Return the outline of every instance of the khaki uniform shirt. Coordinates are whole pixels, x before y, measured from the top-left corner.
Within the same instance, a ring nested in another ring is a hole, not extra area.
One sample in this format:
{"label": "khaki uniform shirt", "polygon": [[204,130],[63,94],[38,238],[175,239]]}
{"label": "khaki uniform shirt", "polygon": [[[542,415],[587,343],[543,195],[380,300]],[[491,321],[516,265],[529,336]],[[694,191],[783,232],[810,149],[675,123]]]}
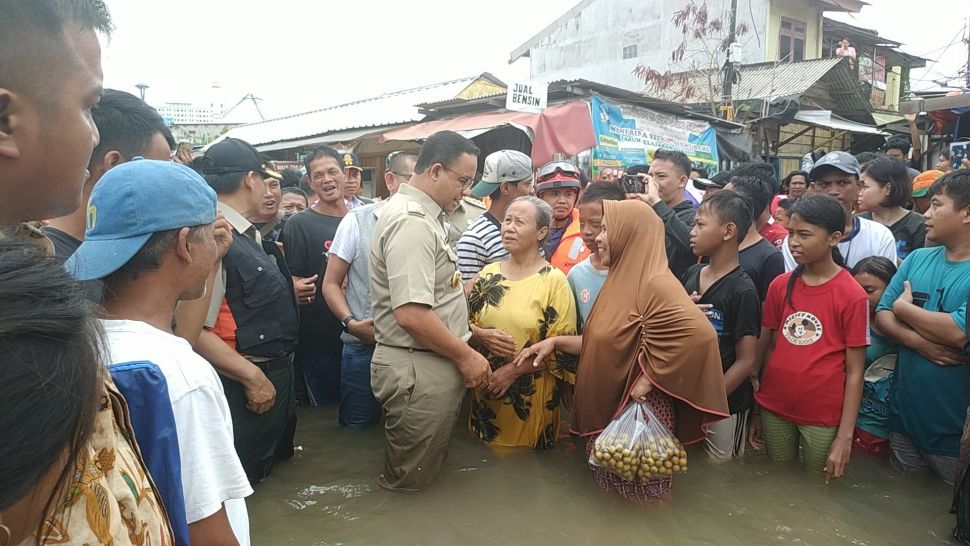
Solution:
{"label": "khaki uniform shirt", "polygon": [[[262,239],[260,231],[250,222],[237,211],[225,203],[218,202],[217,210],[222,213],[233,229],[244,236],[248,237],[260,244]],[[209,307],[204,326],[210,329],[214,327],[218,319],[218,315],[226,293],[226,276],[225,267],[222,266],[214,283]]]}
{"label": "khaki uniform shirt", "polygon": [[463,197],[457,209],[448,216],[448,242],[452,249],[455,249],[458,241],[471,222],[483,214],[488,208],[480,201],[471,197]]}
{"label": "khaki uniform shirt", "polygon": [[423,349],[394,319],[393,310],[411,302],[429,306],[447,328],[455,335],[463,340],[470,338],[467,304],[457,266],[457,255],[447,241],[445,226],[446,214],[428,195],[408,184],[402,184],[396,196],[387,202],[375,227],[371,242],[369,275],[377,341],[381,345]]}

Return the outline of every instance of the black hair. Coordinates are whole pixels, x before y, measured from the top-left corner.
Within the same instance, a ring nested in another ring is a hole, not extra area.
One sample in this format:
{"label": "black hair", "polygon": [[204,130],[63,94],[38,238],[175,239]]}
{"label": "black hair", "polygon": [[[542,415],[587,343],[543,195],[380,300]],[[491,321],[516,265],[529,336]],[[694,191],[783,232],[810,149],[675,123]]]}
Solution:
{"label": "black hair", "polygon": [[888,139],[884,147],[884,150],[897,149],[901,151],[904,156],[908,154],[911,148],[911,140],[907,137],[898,135]]}
{"label": "black hair", "polygon": [[756,221],[770,205],[772,198],[771,190],[761,178],[750,176],[737,176],[732,169],[730,181],[731,189],[740,195],[749,202],[752,207],[753,213],[753,219]]}
{"label": "black hair", "polygon": [[887,157],[886,154],[879,152],[862,152],[854,156],[859,164],[860,168],[864,168],[866,164],[876,159]]}
{"label": "black hair", "polygon": [[772,196],[778,193],[780,189],[780,185],[775,173],[774,168],[770,164],[758,161],[751,161],[743,163],[731,170],[732,176],[732,180],[737,177],[753,177],[758,179],[764,183],[770,194],[768,197],[769,204]]}
{"label": "black hair", "polygon": [[652,161],[663,160],[669,161],[676,166],[683,176],[688,176],[693,168],[689,158],[683,153],[684,152],[659,149],[654,152]]}
{"label": "black hair", "polygon": [[609,201],[621,201],[626,199],[626,194],[620,187],[613,183],[600,181],[591,183],[583,192],[580,196],[577,205],[596,202]]}
{"label": "black hair", "polygon": [[[211,188],[219,195],[226,195],[235,193],[240,187],[248,172],[234,172],[230,173],[213,173],[201,174]],[[212,165],[212,159],[205,156],[199,156],[198,161],[193,160],[192,168],[200,172],[207,169],[207,164]]]}
{"label": "black hair", "polygon": [[798,199],[782,199],[778,202],[777,206],[782,209],[789,213],[791,208]]}
{"label": "black hair", "polygon": [[105,370],[102,358],[104,347],[102,332],[81,285],[67,273],[62,264],[34,243],[8,237],[0,242],[0,341],[0,432],[0,511],[4,511],[35,491],[50,472],[57,476],[56,484],[36,525],[37,536],[45,536],[51,510],[62,503],[74,478],[77,462],[83,459],[83,448],[90,438],[99,408]]}
{"label": "black hair", "polygon": [[299,188],[301,177],[302,179],[303,174],[301,170],[294,167],[288,167],[280,171],[281,177],[282,175],[281,188]]}
{"label": "black hair", "polygon": [[636,164],[638,165],[632,165],[625,170],[625,174],[628,175],[649,174],[649,165]]}
{"label": "black hair", "polygon": [[308,200],[307,192],[298,187],[283,187],[281,191],[281,195],[284,196],[289,194],[293,194],[301,196],[304,200]]}
{"label": "black hair", "polygon": [[439,131],[428,137],[422,146],[415,167],[415,173],[423,173],[437,163],[449,168],[463,155],[467,154],[477,157],[481,154],[479,148],[470,140],[452,131]]}
{"label": "black hair", "polygon": [[713,182],[718,186],[722,188],[728,183],[730,182],[731,174],[731,170],[724,170],[726,171],[721,171],[715,174],[709,179]]}
{"label": "black hair", "polygon": [[948,197],[954,201],[955,209],[958,210],[967,207],[970,203],[970,169],[958,169],[950,172],[942,176],[936,181],[931,189],[932,193],[942,192]]}
{"label": "black hair", "polygon": [[[177,243],[178,234],[182,228],[177,228],[153,233],[149,239],[132,258],[117,270],[105,278],[104,282],[108,286],[115,282],[131,281],[136,280],[142,274],[156,270],[160,267],[165,256],[172,251]],[[196,241],[203,240],[206,236],[204,229],[205,225],[185,226],[190,228],[189,238]]]}
{"label": "black hair", "polygon": [[808,184],[809,176],[807,172],[799,170],[795,170],[790,172],[783,180],[781,184],[782,188],[786,188],[790,189],[790,183],[792,179],[796,176],[802,176],[805,180],[807,186]]}
{"label": "black hair", "polygon": [[171,150],[174,139],[158,112],[141,99],[132,94],[120,90],[106,89],[103,94],[99,103],[92,108],[91,114],[100,134],[100,142],[92,153],[91,164],[97,162],[108,152],[114,150],[120,152],[128,160],[136,156],[145,154],[156,134],[162,134],[168,142]]}
{"label": "black hair", "polygon": [[739,194],[730,190],[723,190],[706,197],[700,204],[701,209],[709,210],[714,213],[722,224],[731,223],[735,224],[737,231],[737,240],[739,244],[746,237],[753,220],[752,206]]}
{"label": "black hair", "polygon": [[895,263],[886,257],[880,256],[871,256],[862,259],[852,268],[851,273],[854,277],[864,273],[869,274],[881,280],[887,287],[897,271]]}
{"label": "black hair", "polygon": [[901,162],[889,157],[881,157],[868,162],[861,171],[883,188],[889,185],[889,194],[880,206],[890,208],[904,205],[911,199],[912,186],[907,169]]}
{"label": "black hair", "polygon": [[708,179],[709,177],[709,173],[707,169],[702,167],[692,167],[691,171],[695,171],[698,172],[699,177],[704,179]]}
{"label": "black hair", "polygon": [[50,59],[69,58],[64,30],[68,24],[80,29],[97,31],[107,35],[114,29],[106,4],[101,0],[2,0],[0,4],[0,81],[7,88],[17,91],[31,90],[32,94],[55,93],[58,85],[50,85],[47,80],[48,70],[38,70],[38,64],[47,64]]}
{"label": "black hair", "polygon": [[[830,235],[836,232],[844,233],[845,227],[846,214],[841,204],[833,198],[827,195],[811,195],[796,200],[794,204],[789,211],[789,215],[793,217],[797,215],[801,221],[823,228]],[[785,299],[790,307],[795,308],[791,296],[796,280],[804,271],[804,266],[799,264],[792,273],[787,284]],[[840,267],[845,267],[845,262],[837,245],[832,248],[832,259]]]}
{"label": "black hair", "polygon": [[314,148],[304,159],[304,164],[307,174],[309,175],[311,171],[310,166],[313,161],[323,157],[331,157],[336,161],[338,165],[342,165],[341,160],[341,154],[334,148],[328,145],[321,145]]}
{"label": "black hair", "polygon": [[945,160],[949,161],[952,159],[952,155],[950,149],[943,147],[938,155],[942,156]]}

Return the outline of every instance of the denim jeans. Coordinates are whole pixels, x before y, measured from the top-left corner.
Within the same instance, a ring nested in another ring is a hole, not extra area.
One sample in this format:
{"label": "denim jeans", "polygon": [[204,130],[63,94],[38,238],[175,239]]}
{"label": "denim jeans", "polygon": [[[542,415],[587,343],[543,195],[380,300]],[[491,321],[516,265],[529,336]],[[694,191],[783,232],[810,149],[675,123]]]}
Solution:
{"label": "denim jeans", "polygon": [[335,351],[329,354],[303,354],[303,371],[309,397],[313,406],[324,406],[340,402],[340,379],[341,357],[339,352]]}
{"label": "denim jeans", "polygon": [[377,422],[380,416],[381,407],[379,401],[375,398],[371,384],[371,361],[375,346],[345,343],[343,347],[340,378],[340,401],[338,422],[341,427],[364,428]]}

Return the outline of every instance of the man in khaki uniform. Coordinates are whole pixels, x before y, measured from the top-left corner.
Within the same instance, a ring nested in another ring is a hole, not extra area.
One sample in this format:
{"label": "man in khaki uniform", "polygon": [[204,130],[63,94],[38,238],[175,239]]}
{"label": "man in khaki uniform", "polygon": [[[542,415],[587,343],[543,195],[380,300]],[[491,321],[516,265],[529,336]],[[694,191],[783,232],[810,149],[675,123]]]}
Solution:
{"label": "man in khaki uniform", "polygon": [[471,223],[485,212],[487,208],[483,202],[475,198],[465,194],[458,203],[458,206],[452,211],[448,211],[448,242],[452,249],[456,248],[458,240]]}
{"label": "man in khaki uniform", "polygon": [[376,346],[371,366],[371,381],[375,396],[381,401],[385,414],[385,467],[378,484],[390,490],[419,490],[433,483],[446,456],[452,431],[466,387],[473,388],[483,383],[491,373],[486,359],[466,344],[470,336],[467,304],[457,268],[457,255],[448,243],[445,211],[454,209],[462,198],[462,191],[474,181],[479,151],[472,142],[451,131],[442,131],[429,137],[422,148],[410,183],[401,185],[396,196],[387,203],[375,227],[370,248],[370,282],[374,313]]}

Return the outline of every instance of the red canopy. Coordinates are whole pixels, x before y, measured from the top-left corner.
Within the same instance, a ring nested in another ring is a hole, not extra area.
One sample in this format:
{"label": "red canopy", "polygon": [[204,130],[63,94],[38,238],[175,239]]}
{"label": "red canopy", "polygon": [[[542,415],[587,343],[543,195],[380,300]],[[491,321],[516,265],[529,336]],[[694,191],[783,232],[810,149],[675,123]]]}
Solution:
{"label": "red canopy", "polygon": [[383,133],[379,139],[381,143],[393,140],[422,140],[434,133],[443,130],[449,130],[458,132],[484,130],[512,124],[529,127],[534,133],[532,152],[532,160],[537,166],[552,160],[556,153],[572,155],[594,147],[596,143],[588,103],[580,100],[549,106],[541,114],[507,111],[479,114],[470,114],[447,119],[424,122]]}

